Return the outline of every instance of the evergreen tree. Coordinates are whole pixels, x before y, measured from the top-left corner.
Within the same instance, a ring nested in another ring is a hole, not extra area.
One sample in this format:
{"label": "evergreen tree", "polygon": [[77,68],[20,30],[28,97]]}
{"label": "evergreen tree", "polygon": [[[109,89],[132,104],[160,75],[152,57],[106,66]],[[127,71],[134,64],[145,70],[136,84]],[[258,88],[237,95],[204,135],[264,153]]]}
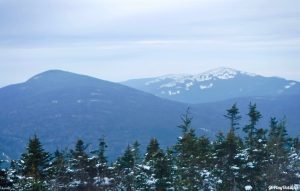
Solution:
{"label": "evergreen tree", "polygon": [[46,186],[44,182],[49,174],[48,170],[50,157],[49,153],[45,152],[39,139],[35,134],[34,136],[31,140],[30,138],[29,141],[28,146],[25,153],[21,155],[22,175],[26,177],[26,185],[23,187],[27,190],[46,190]]}
{"label": "evergreen tree", "polygon": [[227,135],[225,143],[226,147],[226,151],[227,157],[226,155],[225,172],[225,177],[226,177],[224,182],[229,191],[234,191],[238,190],[239,185],[239,181],[241,174],[240,169],[241,171],[241,162],[237,156],[241,153],[242,148],[241,147],[241,143],[239,139],[235,134],[231,129]]}
{"label": "evergreen tree", "polygon": [[213,169],[213,162],[212,145],[207,137],[203,136],[202,136],[198,138],[197,145],[197,166],[201,169],[200,173],[203,180],[202,185],[203,189],[206,190],[214,190],[215,186],[214,185],[216,181],[215,177],[213,176],[211,172]]}
{"label": "evergreen tree", "polygon": [[118,170],[119,186],[120,189],[123,190],[129,191],[133,191],[135,187],[134,182],[135,184],[135,179],[134,168],[135,164],[134,155],[132,151],[132,149],[130,145],[128,145],[122,157],[118,159],[116,166],[116,167]]}
{"label": "evergreen tree", "polygon": [[172,186],[172,182],[171,171],[172,170],[171,165],[172,165],[162,150],[160,149],[157,153],[154,159],[154,171],[155,189],[157,191],[164,191],[168,190]]}
{"label": "evergreen tree", "polygon": [[261,128],[256,131],[255,137],[253,137],[253,150],[250,150],[250,148],[246,148],[245,151],[247,155],[247,156],[244,161],[243,176],[244,174],[244,184],[246,185],[250,185],[253,189],[254,190],[261,191],[266,190],[268,189],[268,185],[266,185],[266,180],[267,176],[266,172],[267,170],[266,166],[268,165],[269,161],[268,162],[269,157],[267,151],[267,140],[266,135],[267,131]]}
{"label": "evergreen tree", "polygon": [[149,145],[147,146],[147,150],[145,156],[145,161],[147,162],[152,159],[154,159],[157,153],[159,152],[160,148],[159,144],[156,138],[152,138],[150,141]]}
{"label": "evergreen tree", "polygon": [[288,157],[289,162],[288,163],[287,171],[289,178],[290,185],[299,184],[300,184],[300,142],[298,137],[297,137],[292,140],[292,146],[290,149],[290,151]]}
{"label": "evergreen tree", "polygon": [[238,107],[237,109],[236,102],[231,108],[227,110],[227,114],[223,116],[230,120],[230,129],[232,129],[234,131],[238,129],[239,127],[239,121],[241,118],[242,117],[238,114],[240,113]]}
{"label": "evergreen tree", "polygon": [[215,185],[216,189],[218,187],[220,191],[224,186],[223,181],[225,173],[226,157],[227,156],[226,151],[225,137],[223,133],[221,132],[219,132],[216,137],[216,139],[213,143],[213,148],[212,159],[213,167],[212,172],[215,178]]}
{"label": "evergreen tree", "polygon": [[133,155],[134,155],[135,164],[136,164],[140,163],[142,159],[141,156],[140,147],[140,143],[137,141],[135,141],[132,146]]}
{"label": "evergreen tree", "polygon": [[267,171],[268,175],[267,173],[268,178],[267,183],[269,185],[278,185],[280,186],[285,185],[289,185],[294,182],[291,181],[294,174],[292,173],[293,172],[289,173],[289,169],[288,167],[290,162],[288,156],[289,158],[289,153],[291,146],[291,141],[287,135],[285,121],[278,122],[275,118],[271,118],[270,125],[270,131],[268,137],[268,145],[269,163]]}
{"label": "evergreen tree", "polygon": [[90,176],[89,175],[89,171],[91,168],[88,155],[85,151],[87,147],[82,140],[79,139],[76,144],[75,146],[75,150],[71,150],[71,155],[70,166],[68,170],[70,174],[71,178],[71,181],[69,186],[75,190],[88,190],[91,186],[93,181],[92,181]]}
{"label": "evergreen tree", "polygon": [[25,178],[22,174],[22,166],[20,162],[20,160],[11,160],[10,166],[7,173],[11,182],[12,182],[12,190],[22,190],[23,185],[25,185]]}
{"label": "evergreen tree", "polygon": [[[8,173],[6,169],[0,169],[0,190],[10,190],[12,187],[12,183],[9,179],[8,177]],[[2,164],[4,162],[0,160],[0,168],[1,166]]]}
{"label": "evergreen tree", "polygon": [[247,144],[250,150],[250,153],[253,149],[254,143],[254,138],[257,131],[257,127],[256,126],[260,118],[262,118],[262,116],[260,112],[256,110],[256,104],[253,104],[253,106],[250,102],[249,107],[249,111],[247,115],[249,116],[249,124],[245,126],[243,130],[247,134],[246,141]]}
{"label": "evergreen tree", "polygon": [[94,178],[94,184],[96,185],[97,189],[103,190],[107,190],[114,186],[114,179],[110,176],[112,176],[112,172],[109,170],[107,162],[107,158],[105,154],[107,146],[106,142],[105,141],[103,137],[99,142],[99,146],[98,150],[93,153],[97,155],[91,159],[91,161],[95,169],[92,175]]}
{"label": "evergreen tree", "polygon": [[152,138],[150,141],[149,145],[147,147],[147,151],[145,155],[145,159],[143,163],[144,171],[144,178],[146,179],[144,182],[144,186],[142,186],[148,190],[157,190],[162,191],[166,190],[171,187],[172,178],[171,176],[172,164],[164,153],[162,149],[161,149],[157,140],[158,139]]}
{"label": "evergreen tree", "polygon": [[190,190],[190,191],[202,189],[203,180],[200,173],[201,169],[197,164],[197,155],[198,157],[197,148],[197,139],[194,128],[191,128],[191,124],[192,118],[190,117],[189,110],[187,110],[186,114],[181,117],[182,121],[182,124],[178,126],[182,131],[182,136],[178,140],[177,144],[175,146],[175,154],[177,170],[176,171],[176,179],[175,183],[176,189],[181,190]]}
{"label": "evergreen tree", "polygon": [[65,190],[70,180],[70,178],[67,172],[67,167],[68,169],[67,162],[65,156],[66,155],[58,150],[56,150],[54,154],[54,157],[52,161],[51,167],[51,171],[50,184],[49,189],[53,190],[54,191]]}

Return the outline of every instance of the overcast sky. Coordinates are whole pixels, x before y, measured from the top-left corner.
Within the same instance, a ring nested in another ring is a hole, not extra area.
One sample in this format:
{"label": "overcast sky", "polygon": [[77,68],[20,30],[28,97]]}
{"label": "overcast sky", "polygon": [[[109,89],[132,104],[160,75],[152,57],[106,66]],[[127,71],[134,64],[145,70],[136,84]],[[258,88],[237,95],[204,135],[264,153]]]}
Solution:
{"label": "overcast sky", "polygon": [[194,74],[203,72],[209,69],[220,67],[229,67],[248,72],[269,76],[277,76],[300,81],[300,0],[253,0],[249,1],[241,0],[42,0],[0,0],[0,87],[9,84],[23,81],[35,74],[51,69],[60,69],[94,76],[103,79],[114,81],[121,81],[129,79],[179,73],[189,73]]}

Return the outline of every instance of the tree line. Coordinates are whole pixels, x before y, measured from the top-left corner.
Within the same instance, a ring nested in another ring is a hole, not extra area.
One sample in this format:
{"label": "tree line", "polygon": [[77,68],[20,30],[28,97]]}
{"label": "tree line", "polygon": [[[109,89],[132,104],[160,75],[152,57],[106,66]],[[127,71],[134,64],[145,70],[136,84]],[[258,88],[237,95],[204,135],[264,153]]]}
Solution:
{"label": "tree line", "polygon": [[269,128],[258,128],[257,124],[262,117],[255,104],[249,103],[248,124],[243,127],[240,126],[241,115],[236,104],[226,111],[225,116],[228,120],[228,130],[225,134],[221,132],[212,140],[205,136],[197,136],[195,130],[192,126],[192,118],[188,110],[185,114],[181,116],[182,124],[178,126],[182,132],[175,145],[166,149],[161,148],[157,139],[152,137],[147,147],[145,155],[140,153],[140,145],[136,140],[132,145],[128,145],[123,154],[116,161],[108,162],[106,154],[107,145],[104,139],[99,140],[98,149],[87,153],[87,146],[82,140],[78,140],[74,148],[68,151],[57,151],[50,153],[45,151],[39,138],[35,135],[29,140],[26,150],[19,159],[10,161],[10,166],[0,171],[0,190],[37,191],[77,191],[81,190],[88,191],[100,190],[107,191],[145,191],[149,190],[164,191],[197,191],[201,190],[206,191],[214,190],[227,191],[254,190],[259,191],[268,190],[274,186],[288,186],[295,189],[300,183],[300,143],[298,137],[294,138],[288,137],[285,120],[279,121],[275,118],[270,118]]}

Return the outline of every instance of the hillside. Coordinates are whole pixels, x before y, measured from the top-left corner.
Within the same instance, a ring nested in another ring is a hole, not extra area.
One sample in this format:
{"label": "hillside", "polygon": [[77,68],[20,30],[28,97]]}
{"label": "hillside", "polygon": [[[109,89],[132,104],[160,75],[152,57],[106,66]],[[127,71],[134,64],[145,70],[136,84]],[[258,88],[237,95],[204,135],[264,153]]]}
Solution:
{"label": "hillside", "polygon": [[288,122],[288,131],[294,134],[298,133],[299,119],[296,111],[300,107],[299,96],[282,96],[275,99],[271,97],[258,98],[254,97],[234,99],[219,102],[191,105],[167,100],[118,84],[90,77],[62,71],[54,70],[36,75],[24,83],[8,86],[0,89],[0,126],[1,130],[0,141],[0,151],[11,157],[16,157],[24,150],[29,137],[36,133],[42,140],[46,148],[52,151],[56,149],[72,148],[79,137],[91,144],[90,150],[98,144],[97,140],[103,137],[107,140],[110,149],[108,155],[113,158],[119,155],[124,148],[124,144],[128,144],[137,139],[145,147],[151,137],[157,137],[163,147],[173,144],[181,131],[176,127],[180,124],[180,117],[190,105],[193,118],[193,126],[199,134],[206,134],[212,137],[220,130],[227,131],[227,122],[223,115],[232,104],[237,102],[244,117],[243,125],[248,120],[245,116],[249,102],[256,102],[264,117],[261,125],[266,127],[270,116],[276,116],[280,118],[286,115]]}
{"label": "hillside", "polygon": [[188,103],[201,103],[214,102],[229,99],[242,97],[263,96],[300,95],[300,83],[295,81],[285,79],[276,77],[266,77],[236,70],[229,68],[218,68],[206,72],[195,75],[169,75],[153,78],[129,80],[121,83],[123,84],[136,89],[141,90],[166,99]]}

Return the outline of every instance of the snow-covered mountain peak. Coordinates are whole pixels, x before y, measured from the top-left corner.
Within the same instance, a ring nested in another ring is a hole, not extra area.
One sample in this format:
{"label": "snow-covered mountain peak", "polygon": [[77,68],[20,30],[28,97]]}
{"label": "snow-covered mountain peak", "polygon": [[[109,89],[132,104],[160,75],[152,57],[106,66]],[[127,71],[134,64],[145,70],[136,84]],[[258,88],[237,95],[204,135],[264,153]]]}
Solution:
{"label": "snow-covered mountain peak", "polygon": [[230,68],[220,67],[221,68],[216,68],[211,70],[205,71],[207,72],[202,73],[202,75],[209,74],[207,75],[212,75],[217,77],[221,77],[221,78],[225,76],[223,75],[236,75],[236,74],[241,72],[238,71]]}
{"label": "snow-covered mountain peak", "polygon": [[175,81],[176,82],[180,82],[184,83],[185,79],[191,78],[192,76],[193,75],[183,74],[167,74],[169,75],[165,75],[158,77],[146,82],[145,85],[147,85],[148,87],[148,85],[160,82],[167,80]]}
{"label": "snow-covered mountain peak", "polygon": [[215,79],[227,79],[234,78],[237,74],[242,73],[238,71],[230,68],[220,67],[222,68],[218,68],[207,71],[194,76],[194,78],[198,81],[203,81]]}
{"label": "snow-covered mountain peak", "polygon": [[254,74],[252,74],[225,67],[216,68],[211,70],[194,75],[184,74],[176,74],[166,75],[154,78],[144,82],[144,85],[150,87],[155,87],[155,89],[160,90],[159,94],[167,94],[171,96],[175,95],[180,94],[187,91],[199,89],[197,90],[202,91],[206,91],[209,89],[213,89],[218,80],[219,81],[227,80],[236,78],[238,75],[242,75],[250,77],[257,76]]}
{"label": "snow-covered mountain peak", "polygon": [[243,72],[233,69],[224,67],[220,67],[220,68],[213,69],[199,74],[194,75],[182,74],[174,74],[161,76],[145,82],[145,85],[148,86],[152,84],[161,83],[160,87],[173,87],[179,84],[189,83],[189,84],[193,82],[201,82],[220,79],[218,80],[225,80],[230,79],[236,77],[236,75],[241,74],[247,75],[250,76],[254,76],[256,75],[244,72]]}

